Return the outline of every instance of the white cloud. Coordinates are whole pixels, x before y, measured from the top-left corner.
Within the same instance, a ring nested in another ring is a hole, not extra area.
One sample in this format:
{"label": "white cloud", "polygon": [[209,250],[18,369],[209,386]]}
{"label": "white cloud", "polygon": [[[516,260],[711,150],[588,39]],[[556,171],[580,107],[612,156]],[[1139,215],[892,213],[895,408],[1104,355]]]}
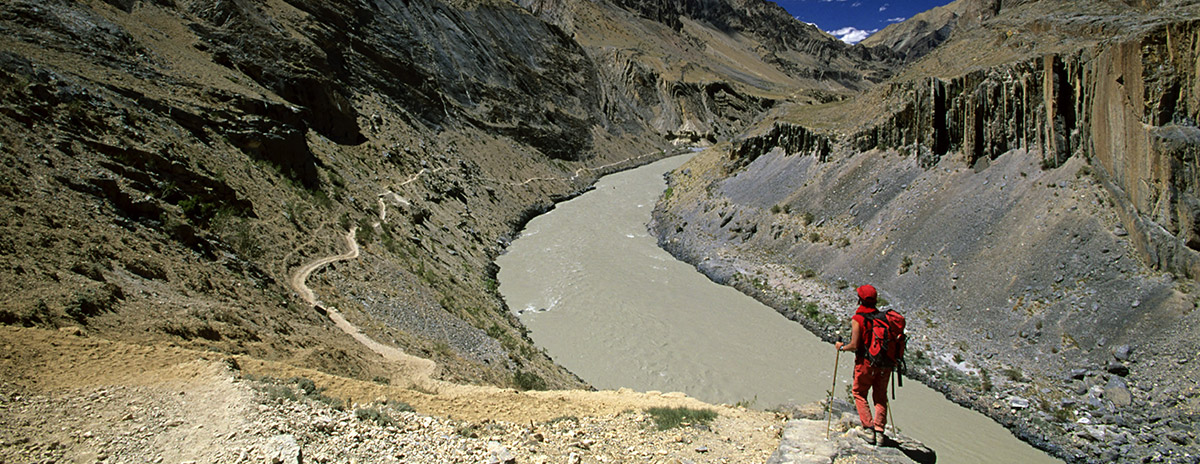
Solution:
{"label": "white cloud", "polygon": [[857,1],[853,3],[850,6],[856,8],[861,6],[862,4],[862,2],[857,2]]}
{"label": "white cloud", "polygon": [[893,18],[888,18],[886,21],[890,23],[896,23],[905,21],[908,18],[902,17],[897,17]]}
{"label": "white cloud", "polygon": [[864,30],[853,27],[845,27],[834,31],[829,31],[830,34],[849,44],[855,44],[861,41],[878,30]]}
{"label": "white cloud", "polygon": [[890,5],[885,3],[881,6],[880,6],[878,11],[881,12],[886,11]]}

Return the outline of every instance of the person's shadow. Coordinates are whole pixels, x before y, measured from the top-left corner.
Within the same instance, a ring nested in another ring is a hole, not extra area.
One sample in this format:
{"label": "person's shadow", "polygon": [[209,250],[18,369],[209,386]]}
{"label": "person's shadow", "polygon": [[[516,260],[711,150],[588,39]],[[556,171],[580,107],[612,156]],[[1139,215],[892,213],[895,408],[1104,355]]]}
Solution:
{"label": "person's shadow", "polygon": [[924,464],[932,464],[936,463],[936,453],[931,449],[917,442],[905,440],[906,441],[899,441],[886,435],[881,435],[878,439],[877,446],[884,447],[895,448],[917,463]]}

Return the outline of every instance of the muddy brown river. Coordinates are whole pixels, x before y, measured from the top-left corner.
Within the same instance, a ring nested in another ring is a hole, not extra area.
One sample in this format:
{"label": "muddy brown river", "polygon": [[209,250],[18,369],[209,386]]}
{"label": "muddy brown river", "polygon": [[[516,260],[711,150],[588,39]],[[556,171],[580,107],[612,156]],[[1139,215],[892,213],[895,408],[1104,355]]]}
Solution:
{"label": "muddy brown river", "polygon": [[[831,346],[763,304],[731,288],[713,283],[690,265],[679,261],[660,248],[646,228],[653,206],[666,187],[662,175],[685,162],[687,155],[604,177],[590,191],[531,221],[498,261],[500,292],[530,331],[532,339],[562,365],[599,389],[630,388],[641,391],[679,391],[711,403],[749,402],[756,408],[768,408],[785,402],[806,403],[823,399],[831,387],[835,352]],[[897,392],[892,418],[901,431],[935,449],[942,463],[1044,463],[1061,462],[1027,444],[987,417],[955,404],[916,381],[908,381]],[[845,399],[852,368],[852,356],[841,357],[835,394]]]}

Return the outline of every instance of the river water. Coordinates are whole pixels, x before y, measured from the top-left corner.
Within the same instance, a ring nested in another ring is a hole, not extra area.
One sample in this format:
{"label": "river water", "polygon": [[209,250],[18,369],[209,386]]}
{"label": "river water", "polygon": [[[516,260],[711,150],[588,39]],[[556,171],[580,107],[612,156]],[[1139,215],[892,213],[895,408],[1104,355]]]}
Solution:
{"label": "river water", "polygon": [[[831,346],[759,302],[731,288],[713,283],[697,270],[660,249],[646,227],[654,205],[666,186],[662,175],[686,162],[686,155],[601,178],[592,190],[531,221],[498,261],[501,294],[531,332],[530,337],[556,361],[599,389],[631,388],[640,391],[679,391],[711,403],[751,402],[756,408],[767,408],[787,402],[808,403],[824,399],[833,384],[835,352]],[[914,380],[898,390],[893,405],[893,421],[903,433],[918,439],[936,451],[942,463],[1020,463],[1060,462],[1012,436],[1006,429],[983,415],[957,405]],[[852,356],[841,356],[835,394],[845,399],[852,369]]]}

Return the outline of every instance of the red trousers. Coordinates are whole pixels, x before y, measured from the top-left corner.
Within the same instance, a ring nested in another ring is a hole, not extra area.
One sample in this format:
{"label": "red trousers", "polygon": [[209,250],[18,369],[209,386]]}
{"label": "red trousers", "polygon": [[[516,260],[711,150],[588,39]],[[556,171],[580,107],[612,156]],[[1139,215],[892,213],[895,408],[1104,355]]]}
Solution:
{"label": "red trousers", "polygon": [[[855,363],[853,385],[852,390],[856,406],[862,425],[867,429],[883,430],[886,424],[888,403],[887,392],[888,381],[892,370],[872,367],[865,360]],[[874,417],[872,417],[871,410],[868,405],[867,398],[868,391],[871,391],[871,397],[874,404]]]}

